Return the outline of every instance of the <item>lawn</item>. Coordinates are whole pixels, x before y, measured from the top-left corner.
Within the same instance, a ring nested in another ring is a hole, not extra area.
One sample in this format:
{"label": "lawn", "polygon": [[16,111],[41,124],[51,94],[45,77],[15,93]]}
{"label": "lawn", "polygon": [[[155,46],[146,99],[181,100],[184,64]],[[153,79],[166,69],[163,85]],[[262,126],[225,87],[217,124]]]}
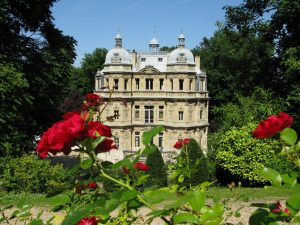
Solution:
{"label": "lawn", "polygon": [[[300,185],[296,185],[298,186],[294,188],[268,187],[269,188],[237,188],[231,189],[223,187],[212,187],[207,190],[207,197],[216,201],[224,199],[228,199],[233,197],[239,199],[243,201],[249,201],[258,200],[263,202],[265,200],[284,199],[290,196],[295,194],[299,194],[300,189]],[[68,201],[68,196],[64,194],[61,194],[50,198],[46,198],[44,194],[23,194],[25,193],[17,194],[0,192],[0,205],[10,205],[21,206],[25,204],[30,204],[39,207],[51,207],[55,206],[58,202],[62,203]]]}

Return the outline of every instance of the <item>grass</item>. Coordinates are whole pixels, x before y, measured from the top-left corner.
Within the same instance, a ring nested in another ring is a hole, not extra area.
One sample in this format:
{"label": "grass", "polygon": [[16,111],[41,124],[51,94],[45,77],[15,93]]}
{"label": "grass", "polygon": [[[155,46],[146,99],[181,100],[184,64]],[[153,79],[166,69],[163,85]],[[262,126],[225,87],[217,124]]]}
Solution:
{"label": "grass", "polygon": [[290,196],[295,195],[300,193],[300,185],[297,185],[297,186],[293,188],[283,187],[277,187],[255,188],[235,188],[231,190],[231,189],[223,187],[212,187],[207,190],[207,196],[208,198],[212,198],[213,200],[218,201],[222,199],[227,199],[232,197],[236,197],[241,200],[243,201],[253,200],[257,200],[266,201],[272,199],[285,199],[289,197]]}
{"label": "grass", "polygon": [[65,203],[67,202],[69,198],[67,195],[63,194],[48,198],[46,198],[46,196],[42,194],[37,194],[21,193],[17,194],[9,193],[2,192],[4,193],[0,193],[0,205],[13,205],[18,207],[22,207],[23,205],[28,204],[35,206],[42,207],[52,207],[59,204]]}
{"label": "grass", "polygon": [[[221,187],[212,187],[208,189],[206,193],[208,198],[218,201],[226,199],[233,197],[237,198],[243,201],[254,200],[265,201],[277,199],[285,199],[292,195],[299,194],[300,192],[300,185],[298,185],[294,188],[273,187],[263,188],[235,188],[231,190],[229,188]],[[61,194],[50,198],[46,198],[44,194],[23,194],[25,193],[17,194],[0,192],[0,205],[14,205],[19,207],[25,204],[33,205],[39,207],[51,207],[68,201],[68,196],[65,194]]]}

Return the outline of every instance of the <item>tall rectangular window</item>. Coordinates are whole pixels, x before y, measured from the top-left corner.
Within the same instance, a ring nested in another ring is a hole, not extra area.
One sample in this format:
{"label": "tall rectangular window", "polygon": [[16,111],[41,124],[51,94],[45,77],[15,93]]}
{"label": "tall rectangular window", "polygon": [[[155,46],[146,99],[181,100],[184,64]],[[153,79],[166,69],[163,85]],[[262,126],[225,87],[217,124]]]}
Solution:
{"label": "tall rectangular window", "polygon": [[136,104],[135,108],[134,117],[135,119],[139,119],[140,117],[140,106],[137,106]]}
{"label": "tall rectangular window", "polygon": [[164,106],[159,106],[159,119],[162,120],[164,119]]}
{"label": "tall rectangular window", "polygon": [[136,86],[136,90],[139,90],[140,84],[140,79],[138,78],[135,79]]}
{"label": "tall rectangular window", "polygon": [[161,91],[163,88],[164,79],[159,79],[160,85],[159,86]]}
{"label": "tall rectangular window", "polygon": [[119,137],[114,137],[115,143],[117,148],[119,148]]}
{"label": "tall rectangular window", "polygon": [[203,111],[204,110],[200,110],[200,119],[202,119]]}
{"label": "tall rectangular window", "polygon": [[183,111],[182,111],[177,112],[179,113],[179,120],[183,120]]}
{"label": "tall rectangular window", "polygon": [[153,123],[154,121],[154,106],[145,106],[145,123]]}
{"label": "tall rectangular window", "polygon": [[109,79],[106,79],[106,82],[108,88],[109,86]]}
{"label": "tall rectangular window", "polygon": [[135,147],[140,147],[140,132],[135,132]]}
{"label": "tall rectangular window", "polygon": [[173,90],[173,79],[170,79],[171,85],[171,90]]}
{"label": "tall rectangular window", "polygon": [[184,86],[184,81],[185,80],[181,79],[179,81],[179,90],[183,90]]}
{"label": "tall rectangular window", "polygon": [[114,110],[114,117],[115,119],[119,119],[120,115],[119,114],[119,110]]}
{"label": "tall rectangular window", "polygon": [[124,90],[127,90],[128,86],[128,79],[125,79],[124,82]]}
{"label": "tall rectangular window", "polygon": [[118,79],[114,79],[114,89],[117,90],[118,90],[119,79],[118,81]]}
{"label": "tall rectangular window", "polygon": [[189,90],[192,90],[192,79],[190,79],[189,82]]}
{"label": "tall rectangular window", "polygon": [[153,90],[153,79],[146,79],[146,90]]}
{"label": "tall rectangular window", "polygon": [[158,147],[162,148],[163,146],[163,133],[159,133],[158,142]]}

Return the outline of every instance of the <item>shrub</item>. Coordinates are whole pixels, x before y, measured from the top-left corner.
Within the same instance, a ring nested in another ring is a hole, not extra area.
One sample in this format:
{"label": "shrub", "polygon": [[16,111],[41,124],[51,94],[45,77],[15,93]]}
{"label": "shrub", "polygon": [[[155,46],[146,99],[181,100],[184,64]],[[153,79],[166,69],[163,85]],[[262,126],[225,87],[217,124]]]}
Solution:
{"label": "shrub", "polygon": [[7,191],[25,192],[38,193],[45,193],[53,189],[54,187],[62,184],[64,179],[63,166],[59,165],[52,166],[49,160],[42,160],[33,155],[25,155],[19,158],[12,158],[7,161],[3,169],[3,174],[1,178],[1,182]]}
{"label": "shrub", "polygon": [[190,141],[187,147],[188,148],[188,152],[191,168],[191,175],[189,180],[187,181],[193,186],[202,183],[206,181],[209,181],[211,176],[207,159],[203,153],[199,145],[196,140],[192,139],[190,139]]}
{"label": "shrub", "polygon": [[157,147],[156,148],[156,149],[152,154],[148,155],[146,162],[146,164],[150,166],[150,170],[148,172],[149,175],[147,184],[148,183],[152,185],[155,185],[159,187],[163,187],[167,186],[167,180],[168,182],[167,175],[167,169],[162,156],[161,153]]}
{"label": "shrub", "polygon": [[171,182],[177,184],[183,188],[188,188],[195,185],[202,183],[211,179],[211,171],[213,171],[213,164],[210,164],[205,156],[196,140],[190,139],[188,145],[184,145],[181,149],[180,154],[175,158],[176,160],[175,164],[170,164],[169,166],[171,173]]}
{"label": "shrub", "polygon": [[259,185],[264,183],[265,179],[260,176],[259,173],[265,166],[274,168],[275,169],[282,173],[290,172],[294,169],[291,162],[287,160],[281,160],[278,155],[281,150],[281,145],[279,141],[275,139],[254,139],[252,136],[252,132],[256,127],[256,125],[251,123],[241,128],[233,128],[222,135],[218,147],[216,156],[217,164],[219,168],[219,173],[221,173],[220,180],[221,183],[227,182],[228,183],[232,181],[241,181],[243,186],[252,185]]}

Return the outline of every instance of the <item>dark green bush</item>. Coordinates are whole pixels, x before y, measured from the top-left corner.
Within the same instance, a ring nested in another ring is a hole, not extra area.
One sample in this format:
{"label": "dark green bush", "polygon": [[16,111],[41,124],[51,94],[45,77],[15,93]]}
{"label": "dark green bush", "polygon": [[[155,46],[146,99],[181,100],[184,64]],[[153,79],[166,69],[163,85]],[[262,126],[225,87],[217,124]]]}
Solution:
{"label": "dark green bush", "polygon": [[163,187],[167,186],[167,180],[168,182],[167,175],[167,169],[163,159],[161,153],[157,147],[156,146],[156,150],[152,154],[148,155],[146,162],[146,164],[150,166],[150,168],[148,172],[149,176],[147,183],[149,183],[149,185],[155,185],[159,187]]}
{"label": "dark green bush", "polygon": [[63,184],[64,176],[63,169],[62,165],[58,165],[52,166],[49,160],[42,159],[38,159],[36,155],[25,155],[19,158],[12,158],[6,161],[6,163],[3,168],[3,173],[0,179],[2,184],[6,191],[24,192],[37,193],[45,193],[51,190],[56,186]]}
{"label": "dark green bush", "polygon": [[211,175],[209,167],[209,164],[207,159],[203,153],[199,145],[196,140],[192,139],[190,139],[190,141],[187,147],[188,147],[188,151],[191,168],[191,175],[189,180],[187,181],[193,186],[210,180]]}
{"label": "dark green bush", "polygon": [[265,184],[266,180],[260,176],[260,171],[265,167],[269,167],[277,170],[281,173],[285,173],[293,171],[294,168],[292,163],[288,160],[280,156],[281,146],[280,141],[274,138],[270,139],[256,139],[252,137],[252,131],[255,129],[256,125],[251,123],[241,128],[233,128],[225,133],[221,138],[217,151],[216,157],[220,182],[220,183],[224,183],[224,178],[227,183],[234,181],[241,181],[243,186],[252,186]]}

